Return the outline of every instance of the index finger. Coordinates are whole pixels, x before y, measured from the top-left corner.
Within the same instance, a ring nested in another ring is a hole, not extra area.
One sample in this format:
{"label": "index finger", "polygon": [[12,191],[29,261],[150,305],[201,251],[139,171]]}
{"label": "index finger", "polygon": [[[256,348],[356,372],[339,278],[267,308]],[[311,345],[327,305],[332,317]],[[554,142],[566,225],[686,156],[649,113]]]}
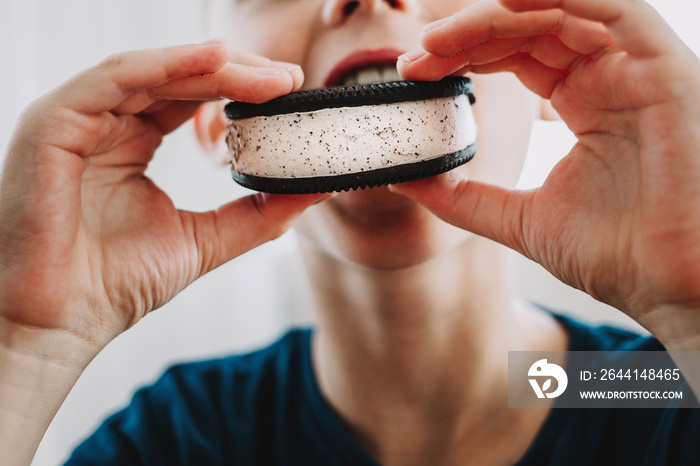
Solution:
{"label": "index finger", "polygon": [[613,43],[602,24],[573,17],[560,10],[515,12],[507,9],[495,0],[484,0],[462,10],[448,18],[424,26],[421,42],[425,50],[435,55],[446,57],[451,56],[492,39],[502,39],[523,38],[542,35],[556,35],[562,43],[576,52],[587,55]]}
{"label": "index finger", "polygon": [[673,46],[677,46],[679,41],[672,29],[651,6],[642,0],[499,0],[503,6],[515,12],[556,9],[577,17],[604,24],[615,43],[632,55],[642,57],[656,56],[663,53]]}
{"label": "index finger", "polygon": [[[153,99],[188,100],[198,100],[224,98],[246,102],[261,103],[291,92],[298,89],[303,81],[303,73],[301,80],[294,78],[292,70],[282,68],[260,68],[232,63],[228,63],[214,74],[190,77],[173,80],[149,90],[149,97]],[[301,74],[301,67],[297,70]]]}
{"label": "index finger", "polygon": [[228,60],[231,46],[224,40],[218,39],[198,45],[182,45],[156,49],[147,49],[114,54],[99,64],[80,73],[56,90],[54,94],[57,104],[86,114],[99,113],[113,109],[133,92],[161,85],[171,80],[192,76],[211,74],[222,68]]}
{"label": "index finger", "polygon": [[109,110],[119,114],[133,114],[151,110],[154,103],[161,101],[161,105],[157,106],[159,110],[167,106],[164,100],[214,100],[222,97],[230,99],[256,103],[263,102],[299,89],[303,83],[304,77],[301,67],[291,63],[274,61],[259,55],[236,51],[230,52],[228,62],[213,73],[188,73],[181,77],[174,75],[168,81],[157,80],[135,83],[130,86],[133,90],[117,105]]}

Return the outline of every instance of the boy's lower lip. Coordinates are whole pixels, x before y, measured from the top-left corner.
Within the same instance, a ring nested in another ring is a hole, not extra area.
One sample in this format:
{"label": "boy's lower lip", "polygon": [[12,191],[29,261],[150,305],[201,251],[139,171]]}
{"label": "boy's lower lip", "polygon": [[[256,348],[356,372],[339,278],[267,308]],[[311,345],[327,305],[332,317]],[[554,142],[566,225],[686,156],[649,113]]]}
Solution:
{"label": "boy's lower lip", "polygon": [[404,53],[403,51],[391,48],[384,48],[382,49],[357,51],[349,55],[338,63],[331,71],[326,78],[324,82],[324,87],[331,87],[339,85],[345,76],[352,72],[357,70],[374,66],[381,66],[394,65],[400,55]]}
{"label": "boy's lower lip", "polygon": [[385,185],[380,187],[368,188],[357,190],[342,192],[335,195],[331,201],[347,208],[360,208],[366,211],[383,212],[396,209],[404,209],[410,205],[416,204],[412,200],[391,191]]}

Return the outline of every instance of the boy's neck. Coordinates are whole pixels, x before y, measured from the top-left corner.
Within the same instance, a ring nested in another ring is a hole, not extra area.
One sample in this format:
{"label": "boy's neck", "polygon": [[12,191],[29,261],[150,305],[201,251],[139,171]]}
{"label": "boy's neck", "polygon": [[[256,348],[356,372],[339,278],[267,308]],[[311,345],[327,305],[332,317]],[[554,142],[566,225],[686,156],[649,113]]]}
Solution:
{"label": "boy's neck", "polygon": [[[305,261],[313,283],[318,316],[314,345],[314,365],[322,391],[364,447],[384,463],[405,461],[404,454],[409,458],[433,455],[432,464],[438,464],[436,454],[447,454],[454,440],[465,446],[459,437],[475,434],[474,429],[488,425],[500,430],[514,419],[494,421],[493,416],[500,416],[507,407],[507,349],[565,349],[563,333],[550,318],[521,304],[513,297],[507,253],[504,248],[480,237],[472,237],[458,248],[417,266],[399,270],[374,270],[339,260],[303,242]],[[541,331],[554,336],[554,342],[542,336]],[[393,442],[402,451],[391,451]],[[545,414],[533,418],[540,423]],[[523,438],[525,448],[530,440]]]}

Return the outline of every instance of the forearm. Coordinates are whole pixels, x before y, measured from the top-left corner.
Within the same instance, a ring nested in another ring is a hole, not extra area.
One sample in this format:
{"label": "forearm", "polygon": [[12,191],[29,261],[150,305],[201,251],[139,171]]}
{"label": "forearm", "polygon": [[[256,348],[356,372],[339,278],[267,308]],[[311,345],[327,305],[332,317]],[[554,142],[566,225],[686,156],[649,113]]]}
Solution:
{"label": "forearm", "polygon": [[35,329],[9,329],[10,325],[3,325],[0,330],[0,455],[3,459],[3,464],[8,466],[29,465],[44,434],[54,416],[91,358],[84,345],[73,337],[62,333]]}

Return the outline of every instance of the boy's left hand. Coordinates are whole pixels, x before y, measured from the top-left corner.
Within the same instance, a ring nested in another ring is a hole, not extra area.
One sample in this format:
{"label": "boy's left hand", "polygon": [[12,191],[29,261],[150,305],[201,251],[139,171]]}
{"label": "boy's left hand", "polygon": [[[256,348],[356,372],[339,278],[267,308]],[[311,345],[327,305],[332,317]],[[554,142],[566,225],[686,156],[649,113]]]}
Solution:
{"label": "boy's left hand", "polygon": [[500,0],[482,0],[423,33],[422,44],[428,53],[410,62],[399,61],[400,72],[408,79],[434,80],[452,74],[511,71],[532,90],[550,102],[579,140],[570,153],[555,167],[541,188],[531,191],[512,191],[466,179],[453,172],[438,177],[397,185],[393,189],[419,201],[446,221],[504,244],[540,263],[558,278],[619,309],[641,323],[671,349],[700,349],[700,62],[648,4],[633,0]]}

